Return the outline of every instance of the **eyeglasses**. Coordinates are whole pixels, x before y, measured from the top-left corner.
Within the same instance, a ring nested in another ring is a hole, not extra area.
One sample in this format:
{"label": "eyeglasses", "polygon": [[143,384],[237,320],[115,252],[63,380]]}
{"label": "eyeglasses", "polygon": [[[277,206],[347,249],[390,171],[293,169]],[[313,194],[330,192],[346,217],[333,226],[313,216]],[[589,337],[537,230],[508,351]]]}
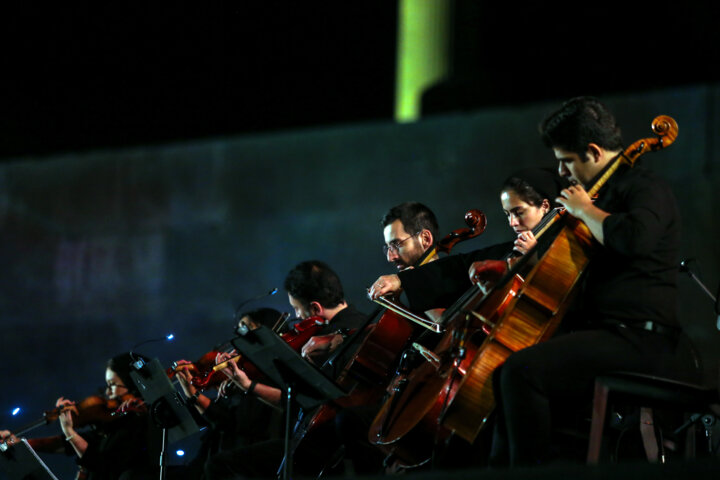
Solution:
{"label": "eyeglasses", "polygon": [[389,252],[398,253],[403,243],[418,234],[409,235],[409,236],[402,240],[394,240],[387,244],[383,245],[383,251],[386,256]]}
{"label": "eyeglasses", "polygon": [[118,388],[128,388],[124,385],[115,383],[109,383],[106,385],[106,389],[112,389],[113,387]]}

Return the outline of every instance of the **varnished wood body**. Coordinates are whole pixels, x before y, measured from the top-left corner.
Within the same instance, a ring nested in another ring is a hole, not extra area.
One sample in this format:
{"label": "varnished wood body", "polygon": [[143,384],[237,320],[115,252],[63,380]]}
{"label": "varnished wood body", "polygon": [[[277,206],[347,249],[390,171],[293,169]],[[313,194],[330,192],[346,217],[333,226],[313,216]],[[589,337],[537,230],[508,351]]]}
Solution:
{"label": "varnished wood body", "polygon": [[[569,217],[557,220],[567,225],[559,225],[560,231],[541,259],[529,270],[524,283],[510,305],[505,311],[491,333],[480,347],[454,396],[450,400],[442,418],[441,424],[469,442],[473,442],[495,405],[491,379],[493,371],[505,361],[510,354],[549,338],[554,332],[563,316],[582,273],[588,265],[592,249],[592,237],[584,224]],[[485,306],[481,304],[481,313]]]}

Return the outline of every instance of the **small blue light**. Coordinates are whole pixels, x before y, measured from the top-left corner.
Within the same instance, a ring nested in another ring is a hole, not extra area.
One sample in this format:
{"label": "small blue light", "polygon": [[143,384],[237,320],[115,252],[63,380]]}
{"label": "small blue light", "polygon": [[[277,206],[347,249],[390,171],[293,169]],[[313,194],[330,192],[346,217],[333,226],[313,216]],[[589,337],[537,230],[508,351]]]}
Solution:
{"label": "small blue light", "polygon": [[170,333],[172,334],[168,334],[166,337],[167,340],[170,341],[174,339],[174,334]]}
{"label": "small blue light", "polygon": [[20,414],[21,408],[19,407],[17,407],[12,410],[12,416],[16,416],[19,412]]}
{"label": "small blue light", "polygon": [[181,457],[185,455],[185,451],[180,449],[176,451],[176,455]]}

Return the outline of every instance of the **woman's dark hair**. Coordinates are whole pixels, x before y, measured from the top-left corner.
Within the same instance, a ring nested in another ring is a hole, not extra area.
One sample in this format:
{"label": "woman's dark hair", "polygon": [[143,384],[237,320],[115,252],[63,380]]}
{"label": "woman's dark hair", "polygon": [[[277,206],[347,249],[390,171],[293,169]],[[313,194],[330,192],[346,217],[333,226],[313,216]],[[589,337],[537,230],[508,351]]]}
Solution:
{"label": "woman's dark hair", "polygon": [[130,393],[137,395],[139,393],[129,373],[134,370],[133,363],[140,359],[146,362],[150,362],[150,359],[138,353],[128,353],[130,352],[120,354],[112,358],[107,361],[106,367],[116,373],[123,383],[128,389]]}
{"label": "woman's dark hair", "polygon": [[289,272],[284,283],[285,290],[307,308],[315,300],[325,308],[334,308],[344,301],[344,291],[338,275],[324,262],[316,260],[301,262]]}
{"label": "woman's dark hair", "polygon": [[623,145],[621,132],[612,113],[597,99],[591,97],[577,97],[567,101],[558,109],[547,116],[539,125],[539,130],[542,140],[548,148],[558,148],[577,154],[583,160],[590,143],[594,143],[603,148],[610,151],[621,150]]}
{"label": "woman's dark hair", "polygon": [[527,203],[536,207],[542,206],[543,200],[547,199],[552,207],[557,206],[555,200],[559,195],[560,191],[568,186],[568,181],[562,177],[552,168],[529,168],[516,172],[506,179],[501,190],[514,190],[520,198]]}
{"label": "woman's dark hair", "polygon": [[260,308],[244,312],[237,316],[238,320],[246,316],[250,318],[254,322],[265,327],[272,328],[277,322],[281,315],[280,311],[270,308]]}

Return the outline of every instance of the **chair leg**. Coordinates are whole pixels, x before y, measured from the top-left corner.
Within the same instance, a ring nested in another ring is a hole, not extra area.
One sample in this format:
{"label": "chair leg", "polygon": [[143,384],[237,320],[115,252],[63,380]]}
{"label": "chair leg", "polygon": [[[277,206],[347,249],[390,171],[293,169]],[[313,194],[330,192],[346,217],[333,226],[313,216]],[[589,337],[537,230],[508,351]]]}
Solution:
{"label": "chair leg", "polygon": [[603,440],[603,431],[606,418],[607,403],[608,397],[608,386],[596,380],[593,403],[593,409],[589,442],[588,448],[587,459],[587,464],[598,464]]}
{"label": "chair leg", "polygon": [[642,407],[640,410],[640,431],[647,458],[650,463],[657,463],[659,456],[659,450],[657,437],[654,422],[652,408]]}

